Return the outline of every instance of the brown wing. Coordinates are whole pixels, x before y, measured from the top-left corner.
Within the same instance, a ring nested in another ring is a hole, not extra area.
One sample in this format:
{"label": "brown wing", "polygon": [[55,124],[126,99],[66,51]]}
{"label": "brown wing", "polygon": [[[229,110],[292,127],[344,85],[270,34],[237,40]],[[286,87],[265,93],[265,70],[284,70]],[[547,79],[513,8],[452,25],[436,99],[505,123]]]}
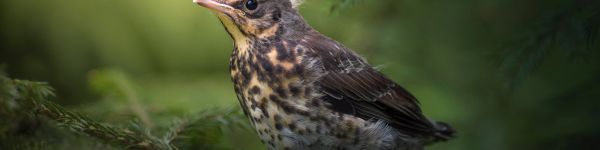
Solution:
{"label": "brown wing", "polygon": [[354,53],[344,48],[336,42],[324,40],[320,40],[312,43],[315,50],[318,54],[315,55],[322,65],[325,74],[319,78],[316,84],[322,88],[324,95],[323,99],[330,102],[332,109],[357,116],[367,120],[381,120],[385,121],[403,133],[415,136],[433,134],[435,130],[431,122],[423,116],[419,107],[416,98],[398,84],[391,80],[375,69]]}

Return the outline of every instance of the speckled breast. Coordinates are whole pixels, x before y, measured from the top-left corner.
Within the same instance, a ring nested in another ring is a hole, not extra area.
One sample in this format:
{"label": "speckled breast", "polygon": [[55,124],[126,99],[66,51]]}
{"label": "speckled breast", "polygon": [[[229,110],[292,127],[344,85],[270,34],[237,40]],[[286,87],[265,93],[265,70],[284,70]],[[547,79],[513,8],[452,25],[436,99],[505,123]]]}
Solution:
{"label": "speckled breast", "polygon": [[281,147],[285,145],[286,136],[300,128],[295,119],[310,115],[307,103],[312,97],[312,89],[302,82],[304,78],[304,67],[301,63],[302,59],[302,50],[292,47],[285,42],[272,42],[270,43],[248,43],[253,46],[244,46],[244,48],[240,48],[236,46],[230,60],[230,68],[232,80],[234,84],[238,99],[245,113],[252,123],[262,140],[269,148]]}

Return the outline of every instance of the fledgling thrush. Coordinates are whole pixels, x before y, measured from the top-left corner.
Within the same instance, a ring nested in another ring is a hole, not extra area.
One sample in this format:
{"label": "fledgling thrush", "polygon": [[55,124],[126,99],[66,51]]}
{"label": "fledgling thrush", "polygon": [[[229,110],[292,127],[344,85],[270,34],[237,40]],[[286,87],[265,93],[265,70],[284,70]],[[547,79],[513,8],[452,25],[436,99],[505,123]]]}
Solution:
{"label": "fledgling thrush", "polygon": [[445,141],[453,136],[454,130],[445,123],[430,121],[422,113],[415,97],[371,66],[361,57],[341,44],[323,35],[308,25],[297,10],[302,0],[193,0],[198,4],[214,11],[225,28],[234,41],[234,49],[230,59],[230,71],[235,91],[244,112],[251,121],[261,140],[270,149],[351,149],[404,150],[423,149],[423,145],[439,141]]}

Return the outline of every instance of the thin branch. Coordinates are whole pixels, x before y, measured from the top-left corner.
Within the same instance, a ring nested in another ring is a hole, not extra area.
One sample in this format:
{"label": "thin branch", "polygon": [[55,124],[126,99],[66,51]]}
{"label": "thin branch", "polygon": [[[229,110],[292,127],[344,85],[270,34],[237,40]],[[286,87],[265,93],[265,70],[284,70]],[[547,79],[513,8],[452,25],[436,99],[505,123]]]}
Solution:
{"label": "thin branch", "polygon": [[108,143],[113,143],[124,146],[129,149],[158,150],[169,150],[174,148],[167,144],[150,135],[132,131],[128,129],[115,127],[97,122],[84,115],[67,110],[61,106],[45,99],[53,95],[53,89],[45,83],[39,82],[34,82],[18,80],[13,80],[12,82],[15,86],[21,95],[23,102],[30,103],[34,105],[34,113],[41,116],[44,116],[55,121],[59,126],[70,130],[74,132],[97,138]]}

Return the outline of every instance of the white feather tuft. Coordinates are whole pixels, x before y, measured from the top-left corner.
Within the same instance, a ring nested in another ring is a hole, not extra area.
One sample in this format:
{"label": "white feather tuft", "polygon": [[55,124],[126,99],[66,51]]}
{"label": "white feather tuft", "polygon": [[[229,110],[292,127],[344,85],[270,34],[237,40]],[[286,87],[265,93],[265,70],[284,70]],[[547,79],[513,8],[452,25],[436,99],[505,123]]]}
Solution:
{"label": "white feather tuft", "polygon": [[298,7],[305,1],[303,0],[290,0],[292,4],[292,6],[294,9],[298,9]]}

